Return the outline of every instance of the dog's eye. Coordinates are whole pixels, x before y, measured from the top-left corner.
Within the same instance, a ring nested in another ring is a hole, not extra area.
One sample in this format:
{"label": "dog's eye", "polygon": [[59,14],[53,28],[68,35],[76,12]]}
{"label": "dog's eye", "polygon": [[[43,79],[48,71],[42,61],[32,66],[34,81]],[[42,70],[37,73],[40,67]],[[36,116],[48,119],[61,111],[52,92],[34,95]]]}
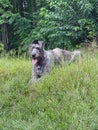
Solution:
{"label": "dog's eye", "polygon": [[41,48],[37,47],[35,48],[39,50]]}

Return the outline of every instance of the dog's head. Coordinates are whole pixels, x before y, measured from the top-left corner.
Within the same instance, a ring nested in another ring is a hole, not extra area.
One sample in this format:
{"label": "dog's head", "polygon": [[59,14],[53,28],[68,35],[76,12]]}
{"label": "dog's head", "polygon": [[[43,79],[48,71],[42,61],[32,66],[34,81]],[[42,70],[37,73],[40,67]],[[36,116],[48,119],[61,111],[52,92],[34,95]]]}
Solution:
{"label": "dog's head", "polygon": [[34,40],[30,45],[29,50],[30,56],[31,54],[32,62],[33,64],[37,64],[43,57],[44,51],[44,43],[42,41]]}

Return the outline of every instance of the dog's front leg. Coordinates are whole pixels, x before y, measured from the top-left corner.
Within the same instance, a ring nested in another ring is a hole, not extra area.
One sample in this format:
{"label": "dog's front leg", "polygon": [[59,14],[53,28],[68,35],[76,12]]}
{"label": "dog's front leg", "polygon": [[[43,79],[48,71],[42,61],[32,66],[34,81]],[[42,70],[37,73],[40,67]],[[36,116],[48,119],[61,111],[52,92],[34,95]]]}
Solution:
{"label": "dog's front leg", "polygon": [[32,73],[31,77],[29,81],[29,84],[32,84],[33,82],[37,82],[38,78],[37,79],[36,68],[34,65],[32,68]]}
{"label": "dog's front leg", "polygon": [[33,82],[37,82],[37,80],[36,76],[32,75],[30,79],[28,84],[32,84]]}
{"label": "dog's front leg", "polygon": [[43,75],[46,75],[50,70],[50,64],[46,64],[44,67]]}

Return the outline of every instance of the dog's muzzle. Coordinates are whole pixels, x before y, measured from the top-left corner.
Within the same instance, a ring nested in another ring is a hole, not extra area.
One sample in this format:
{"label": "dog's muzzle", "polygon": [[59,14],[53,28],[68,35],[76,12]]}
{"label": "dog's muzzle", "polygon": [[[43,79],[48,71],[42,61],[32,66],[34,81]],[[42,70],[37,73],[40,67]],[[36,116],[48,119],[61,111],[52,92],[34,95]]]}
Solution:
{"label": "dog's muzzle", "polygon": [[32,58],[35,59],[36,58],[36,54],[32,54]]}

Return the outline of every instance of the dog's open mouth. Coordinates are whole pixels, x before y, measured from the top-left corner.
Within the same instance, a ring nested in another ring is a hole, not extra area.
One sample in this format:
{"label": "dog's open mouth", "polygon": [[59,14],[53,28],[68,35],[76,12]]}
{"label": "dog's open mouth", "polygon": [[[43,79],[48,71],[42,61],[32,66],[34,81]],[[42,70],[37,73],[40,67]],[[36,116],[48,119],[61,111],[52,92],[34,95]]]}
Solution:
{"label": "dog's open mouth", "polygon": [[32,64],[36,64],[38,61],[38,59],[32,59]]}

